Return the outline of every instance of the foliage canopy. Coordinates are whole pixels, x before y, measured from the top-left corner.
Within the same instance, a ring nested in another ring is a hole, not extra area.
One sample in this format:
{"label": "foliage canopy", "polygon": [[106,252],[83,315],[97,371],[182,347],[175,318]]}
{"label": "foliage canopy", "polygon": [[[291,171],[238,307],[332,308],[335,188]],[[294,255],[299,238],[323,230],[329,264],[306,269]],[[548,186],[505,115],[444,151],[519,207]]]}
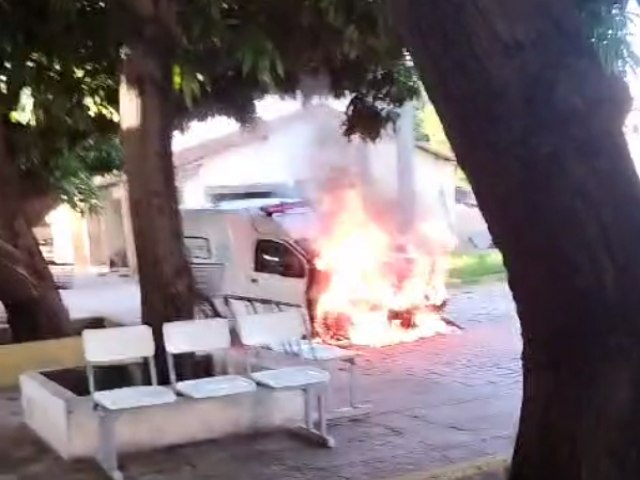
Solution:
{"label": "foliage canopy", "polygon": [[[383,127],[395,118],[396,107],[419,94],[420,84],[390,24],[383,0],[194,0],[178,3],[178,23],[172,49],[175,121],[178,128],[193,119],[225,114],[247,124],[255,117],[255,100],[268,93],[313,95],[352,96],[345,120],[345,133],[375,140]],[[129,1],[70,0],[0,0],[0,115],[9,132],[8,145],[33,195],[53,189],[65,201],[80,209],[96,204],[92,176],[121,169],[121,157],[117,139],[118,71],[122,46],[141,31],[138,17],[128,8]],[[576,0],[586,22],[589,35],[606,67],[620,74],[639,62],[628,37],[634,18],[626,10],[626,1],[596,0]],[[442,143],[447,141],[440,133],[436,113],[427,109],[424,120]]]}

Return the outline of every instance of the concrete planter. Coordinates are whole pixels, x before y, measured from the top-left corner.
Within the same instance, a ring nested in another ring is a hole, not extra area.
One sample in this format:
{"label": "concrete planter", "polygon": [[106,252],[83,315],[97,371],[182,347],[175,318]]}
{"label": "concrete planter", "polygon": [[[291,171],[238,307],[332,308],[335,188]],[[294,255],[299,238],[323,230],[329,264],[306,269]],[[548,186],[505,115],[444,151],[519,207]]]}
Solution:
{"label": "concrete planter", "polygon": [[[303,417],[303,401],[301,391],[275,391],[259,389],[255,393],[221,398],[198,400],[180,399],[175,403],[122,412],[116,426],[117,450],[125,452],[146,450],[219,438],[231,435],[296,426]],[[38,371],[20,375],[20,389],[25,422],[32,430],[65,459],[92,457],[97,450],[98,440],[98,418],[92,407],[91,398],[77,395],[51,380]]]}

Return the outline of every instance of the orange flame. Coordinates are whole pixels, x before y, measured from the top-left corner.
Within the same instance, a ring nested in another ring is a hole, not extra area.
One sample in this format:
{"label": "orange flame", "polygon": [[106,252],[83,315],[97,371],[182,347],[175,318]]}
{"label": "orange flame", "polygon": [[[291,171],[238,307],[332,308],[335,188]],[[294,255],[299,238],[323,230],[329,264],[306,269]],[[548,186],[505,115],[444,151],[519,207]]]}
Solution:
{"label": "orange flame", "polygon": [[[368,213],[358,189],[351,187],[323,196],[318,210],[325,223],[315,244],[317,255],[315,263],[318,270],[326,273],[327,283],[319,296],[315,310],[316,322],[321,322],[320,334],[324,337],[346,336],[349,342],[356,345],[381,346],[410,341],[451,331],[452,327],[445,322],[434,307],[447,300],[446,283],[448,268],[448,254],[455,244],[455,239],[445,224],[434,220],[418,223],[410,234],[397,238],[393,228],[387,228],[382,218],[374,218]],[[400,312],[410,312],[410,326],[394,316]]]}

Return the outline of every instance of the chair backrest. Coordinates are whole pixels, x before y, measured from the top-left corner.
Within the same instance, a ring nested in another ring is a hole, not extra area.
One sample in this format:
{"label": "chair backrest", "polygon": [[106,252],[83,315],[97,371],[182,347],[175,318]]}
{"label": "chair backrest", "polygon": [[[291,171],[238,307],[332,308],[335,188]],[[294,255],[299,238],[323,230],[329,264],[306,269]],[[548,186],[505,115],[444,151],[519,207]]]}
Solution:
{"label": "chair backrest", "polygon": [[283,344],[294,341],[299,341],[307,332],[305,326],[305,318],[299,310],[293,309],[279,312],[247,315],[238,316],[236,320],[238,334],[242,343],[247,346],[270,346]]}
{"label": "chair backrest", "polygon": [[226,301],[227,307],[228,305],[229,312],[234,319],[240,316],[249,315],[256,313],[254,306],[250,301],[233,298],[227,298]]}
{"label": "chair backrest", "polygon": [[151,327],[144,325],[82,330],[82,341],[85,360],[90,364],[105,364],[139,360],[143,358],[150,358],[154,356],[155,348]]}
{"label": "chair backrest", "polygon": [[167,352],[171,354],[192,353],[204,353],[222,349],[229,348],[231,344],[231,340],[228,320],[223,318],[212,318],[210,319],[202,319],[182,321],[177,321],[164,324],[163,329],[165,345]]}

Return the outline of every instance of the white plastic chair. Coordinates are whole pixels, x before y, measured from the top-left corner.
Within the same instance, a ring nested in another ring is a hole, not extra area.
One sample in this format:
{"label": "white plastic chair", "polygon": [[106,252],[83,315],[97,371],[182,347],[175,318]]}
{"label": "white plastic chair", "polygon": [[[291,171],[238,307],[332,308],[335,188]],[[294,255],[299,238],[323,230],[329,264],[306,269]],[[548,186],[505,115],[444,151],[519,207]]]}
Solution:
{"label": "white plastic chair", "polygon": [[180,381],[177,377],[174,359],[174,355],[188,353],[213,355],[216,351],[224,353],[231,347],[231,341],[228,320],[221,318],[171,322],[164,325],[163,329],[170,379],[175,390],[184,396],[197,399],[219,397],[252,392],[256,391],[256,383],[247,378],[236,375],[225,375]]}
{"label": "white plastic chair", "polygon": [[311,340],[311,330],[307,318],[302,309],[290,308],[277,312],[248,315],[236,314],[232,304],[230,304],[231,313],[237,317],[245,317],[245,323],[250,322],[256,323],[250,329],[252,335],[256,335],[263,339],[265,334],[274,336],[275,341],[265,347],[277,352],[295,356],[304,360],[318,362],[322,365],[331,362],[346,362],[349,379],[348,384],[348,406],[334,411],[332,417],[345,416],[370,411],[370,406],[357,403],[358,396],[356,377],[356,363],[357,353],[353,351]]}
{"label": "white plastic chair", "polygon": [[[114,427],[120,411],[175,402],[177,397],[170,388],[158,386],[156,367],[154,361],[155,347],[151,328],[145,325],[101,329],[87,329],[82,332],[82,341],[86,365],[89,388],[99,419],[100,440],[97,455],[98,462],[112,479],[121,480],[123,476],[118,467]],[[134,363],[145,359],[148,363],[151,385],[141,386],[137,385],[107,390],[97,390],[95,381],[94,366]]]}
{"label": "white plastic chair", "polygon": [[[332,437],[328,436],[326,410],[326,401],[330,375],[328,371],[311,366],[304,365],[264,370],[255,372],[251,372],[251,361],[247,360],[247,367],[250,377],[257,383],[262,386],[273,389],[295,389],[304,391],[304,416],[305,422],[303,431],[315,440],[321,442],[324,446],[333,447],[335,443]],[[301,317],[289,315],[283,319],[278,316],[283,312],[263,314],[243,315],[236,317],[236,328],[241,342],[248,348],[267,347],[289,343],[291,339],[290,332],[292,328],[296,326]],[[315,399],[317,403],[317,429],[313,421],[314,410],[313,405]]]}

